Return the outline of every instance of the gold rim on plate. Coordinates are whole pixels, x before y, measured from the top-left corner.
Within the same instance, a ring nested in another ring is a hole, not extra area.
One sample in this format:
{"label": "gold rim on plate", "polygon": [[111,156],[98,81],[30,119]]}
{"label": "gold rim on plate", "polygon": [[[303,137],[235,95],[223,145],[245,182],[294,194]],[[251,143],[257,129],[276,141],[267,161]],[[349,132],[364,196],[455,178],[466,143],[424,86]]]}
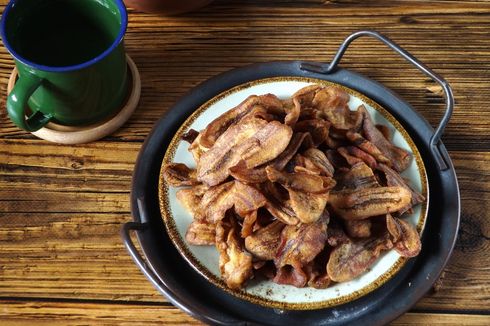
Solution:
{"label": "gold rim on plate", "polygon": [[[231,295],[250,302],[271,308],[294,310],[310,310],[330,307],[338,305],[354,300],[371,292],[378,288],[390,279],[403,267],[408,259],[401,257],[385,272],[375,280],[369,283],[361,289],[340,297],[314,302],[291,303],[272,300],[240,290],[232,290],[226,286],[223,280],[211,272],[192,254],[184,240],[179,234],[173,215],[170,209],[168,187],[163,178],[160,170],[158,191],[160,210],[168,235],[180,253],[192,266],[197,271],[213,284]],[[395,129],[400,133],[408,144],[413,154],[421,180],[422,194],[427,200],[421,204],[421,209],[417,225],[417,231],[421,235],[423,231],[427,217],[428,189],[426,171],[420,153],[408,133],[399,122],[383,107],[365,95],[343,85],[319,79],[303,77],[274,77],[256,80],[239,85],[219,94],[206,102],[190,115],[180,127],[169,144],[164,156],[161,167],[173,161],[175,153],[183,135],[198,117],[214,104],[231,95],[240,91],[257,85],[276,82],[286,82],[290,81],[314,83],[324,86],[335,86],[341,88],[351,95],[360,99],[373,108],[392,124]]]}

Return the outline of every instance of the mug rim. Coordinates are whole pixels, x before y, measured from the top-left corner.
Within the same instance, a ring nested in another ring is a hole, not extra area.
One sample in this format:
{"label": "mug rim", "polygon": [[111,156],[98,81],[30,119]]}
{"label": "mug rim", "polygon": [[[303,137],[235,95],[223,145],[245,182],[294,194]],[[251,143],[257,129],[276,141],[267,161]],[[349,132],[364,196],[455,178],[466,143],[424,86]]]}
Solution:
{"label": "mug rim", "polygon": [[113,0],[117,7],[121,15],[121,24],[118,35],[109,47],[97,56],[87,61],[74,65],[57,67],[38,64],[26,59],[20,55],[14,50],[7,37],[5,29],[6,29],[6,21],[10,11],[19,0],[10,0],[3,13],[0,25],[0,35],[6,48],[16,61],[17,60],[23,64],[35,69],[50,72],[68,72],[83,69],[89,67],[105,58],[117,48],[122,41],[126,32],[128,23],[128,16],[126,8],[122,0]]}

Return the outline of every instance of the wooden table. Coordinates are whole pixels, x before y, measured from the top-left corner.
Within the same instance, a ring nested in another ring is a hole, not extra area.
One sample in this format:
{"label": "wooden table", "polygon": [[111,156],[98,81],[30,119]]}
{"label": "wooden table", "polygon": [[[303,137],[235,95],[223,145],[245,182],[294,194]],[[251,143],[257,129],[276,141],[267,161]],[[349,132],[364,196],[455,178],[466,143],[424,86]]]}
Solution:
{"label": "wooden table", "polygon": [[[455,165],[461,189],[462,219],[458,242],[450,262],[436,288],[394,324],[490,325],[490,52],[490,3],[481,1],[243,0],[218,0],[201,11],[178,17],[165,17],[129,11],[129,25],[125,47],[138,66],[142,77],[142,97],[136,113],[118,132],[104,139],[87,145],[62,146],[42,141],[14,126],[8,119],[5,108],[6,84],[14,63],[4,47],[0,48],[0,85],[1,89],[0,134],[0,324],[52,324],[149,324],[184,325],[200,323],[174,307],[154,289],[134,264],[123,246],[119,233],[122,223],[130,220],[129,197],[132,170],[140,147],[155,121],[187,90],[210,77],[233,68],[256,62],[299,59],[328,62],[341,41],[351,32],[362,29],[375,29],[389,36],[447,79],[453,87],[457,103],[453,117],[443,138]],[[443,101],[440,91],[433,83],[376,41],[365,39],[356,41],[341,64],[377,80],[397,92],[434,124],[441,118]],[[0,0],[2,12],[8,1]]]}

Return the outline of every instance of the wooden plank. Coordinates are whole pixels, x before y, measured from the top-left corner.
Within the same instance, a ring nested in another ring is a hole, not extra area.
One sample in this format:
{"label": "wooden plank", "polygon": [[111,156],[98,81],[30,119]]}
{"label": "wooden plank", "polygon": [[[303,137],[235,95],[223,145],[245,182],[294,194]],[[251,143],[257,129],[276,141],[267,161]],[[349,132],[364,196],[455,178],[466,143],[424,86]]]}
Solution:
{"label": "wooden plank", "polygon": [[[166,305],[109,304],[105,303],[92,303],[40,302],[0,301],[0,318],[4,326],[23,325],[35,320],[37,325],[106,325],[183,325],[205,325],[172,306]],[[478,326],[487,326],[490,322],[490,317],[485,315],[416,313],[411,312],[403,315],[390,325],[446,325],[463,326],[467,325]]]}
{"label": "wooden plank", "polygon": [[[329,61],[340,43],[349,33],[361,29],[375,29],[389,36],[447,79],[453,88],[457,105],[443,140],[451,152],[459,178],[463,205],[461,229],[455,251],[437,291],[428,295],[416,305],[420,312],[405,314],[393,324],[489,325],[488,316],[467,314],[471,311],[488,313],[489,300],[490,258],[487,254],[490,248],[490,110],[486,110],[490,93],[490,2],[474,0],[461,1],[263,0],[216,0],[213,4],[197,12],[177,17],[167,17],[129,11],[129,27],[125,42],[127,50],[137,64],[142,77],[142,95],[138,109],[129,121],[113,135],[93,144],[74,146],[59,146],[42,141],[16,127],[10,122],[4,109],[0,109],[0,298],[0,318],[2,325],[43,324],[137,324],[196,325],[200,323],[171,306],[149,283],[131,260],[118,236],[121,225],[130,219],[128,200],[134,163],[141,144],[159,117],[166,113],[176,100],[197,84],[219,73],[252,63],[279,60]],[[442,115],[443,97],[437,86],[376,41],[367,39],[354,42],[342,62],[342,66],[363,74],[382,83],[408,101],[434,125]],[[0,46],[0,94],[4,94],[13,61],[5,48]],[[7,0],[0,0],[0,13],[4,10]],[[0,108],[5,108],[5,96],[0,96]]]}
{"label": "wooden plank", "polygon": [[490,316],[486,315],[451,314],[420,313],[407,313],[402,316],[393,322],[391,325],[433,325],[456,326],[486,326],[490,324]]}
{"label": "wooden plank", "polygon": [[1,213],[0,218],[2,226],[0,230],[0,296],[18,297],[65,298],[76,298],[131,301],[138,300],[160,302],[165,301],[142,274],[130,258],[119,236],[119,231],[123,223],[130,220],[130,214],[92,213]]}
{"label": "wooden plank", "polygon": [[[36,147],[39,142],[28,140],[2,141],[2,152],[11,154],[0,157],[0,194],[0,291],[3,296],[18,297],[73,298],[113,300],[139,300],[149,302],[163,302],[164,300],[137,269],[126,252],[119,237],[119,230],[123,222],[130,220],[129,205],[130,177],[133,163],[139,144],[129,143],[97,143],[76,148],[46,144]],[[490,153],[453,152],[452,156],[458,172],[462,194],[463,211],[460,236],[453,256],[445,274],[441,289],[423,299],[416,307],[423,309],[479,309],[489,306],[490,298],[487,291],[481,289],[490,277],[490,258],[487,253],[490,246],[490,223],[488,217],[490,198]],[[77,151],[91,153],[80,168],[72,169],[72,163],[74,156],[78,160]]]}
{"label": "wooden plank", "polygon": [[115,304],[91,303],[34,302],[0,301],[0,319],[3,326],[26,325],[31,324],[34,320],[36,325],[47,325],[51,326],[62,325],[161,325],[205,325],[172,306],[166,305],[149,305],[125,304],[121,305]]}
{"label": "wooden plank", "polygon": [[[75,146],[63,146],[30,140],[2,140],[0,147],[0,219],[1,230],[0,245],[2,254],[0,258],[0,293],[11,296],[78,297],[101,298],[115,300],[138,300],[143,292],[146,300],[163,301],[161,297],[144,278],[128,256],[119,237],[119,231],[122,224],[130,219],[129,198],[132,170],[141,143],[108,143],[100,142]],[[32,290],[27,290],[30,283],[35,286]],[[135,291],[135,283],[140,290]]]}
{"label": "wooden plank", "polygon": [[[16,196],[30,197],[36,199],[26,192],[12,193],[12,191],[24,187],[37,191],[41,190],[48,192],[63,192],[59,196],[66,196],[67,191],[77,192],[106,193],[128,192],[130,188],[132,172],[141,143],[119,143],[97,142],[89,144],[70,146],[59,145],[37,140],[0,140],[0,170],[2,186],[1,191],[5,192],[5,199],[11,199]],[[41,192],[38,196],[47,196]]]}
{"label": "wooden plank", "polygon": [[[139,109],[126,125],[107,140],[112,141],[143,141],[156,120],[182,95],[193,86],[220,72],[255,62],[302,59],[307,60],[328,61],[344,37],[354,30],[374,27],[390,36],[446,78],[453,87],[457,103],[455,113],[444,138],[446,145],[452,150],[488,150],[490,146],[490,110],[481,110],[487,104],[490,64],[489,26],[490,8],[489,3],[468,1],[463,4],[459,2],[336,1],[328,3],[321,1],[298,2],[290,1],[243,1],[235,3],[218,1],[201,11],[182,17],[164,17],[130,12],[130,24],[126,38],[126,46],[141,71],[143,82],[142,98]],[[373,40],[358,40],[341,64],[381,82],[398,93],[436,125],[441,115],[443,97],[430,91],[434,85],[395,55]],[[0,114],[0,138],[34,138],[31,135],[16,128],[2,110]],[[0,48],[0,91],[4,93],[7,78],[13,62],[6,50]],[[4,107],[4,98],[0,97],[0,106]]]}
{"label": "wooden plank", "polygon": [[[490,277],[490,260],[487,253],[490,249],[490,221],[489,217],[490,205],[490,152],[483,155],[458,152],[452,154],[453,161],[456,167],[461,192],[462,206],[461,223],[457,243],[449,264],[444,273],[438,291],[427,296],[417,304],[418,308],[436,309],[436,307],[444,307],[448,309],[466,309],[484,309],[488,311],[490,307],[490,294],[488,290],[488,281]],[[462,306],[461,298],[466,302]],[[479,261],[484,262],[481,266]]]}

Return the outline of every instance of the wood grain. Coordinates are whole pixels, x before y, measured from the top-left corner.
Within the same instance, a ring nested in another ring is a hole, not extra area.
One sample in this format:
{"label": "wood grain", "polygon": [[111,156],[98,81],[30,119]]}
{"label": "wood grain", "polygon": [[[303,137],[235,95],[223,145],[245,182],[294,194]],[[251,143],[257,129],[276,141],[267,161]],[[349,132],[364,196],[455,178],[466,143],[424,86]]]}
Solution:
{"label": "wood grain", "polygon": [[[485,88],[490,82],[490,55],[488,43],[490,5],[482,2],[440,2],[378,1],[357,2],[354,8],[351,2],[338,1],[331,4],[315,1],[305,3],[290,1],[217,1],[201,11],[181,17],[163,17],[130,12],[130,23],[126,41],[127,52],[134,58],[142,74],[143,86],[140,109],[123,129],[114,135],[115,140],[135,140],[142,141],[157,118],[191,87],[218,73],[254,62],[301,59],[305,60],[328,61],[344,37],[354,30],[374,28],[387,34],[448,80],[454,89],[457,105],[453,119],[443,140],[449,148],[465,150],[469,146],[486,151],[490,145],[489,121],[490,111],[480,109],[486,106]],[[368,75],[394,90],[411,103],[435,125],[441,115],[442,97],[430,91],[433,83],[374,40],[360,40],[354,43],[341,65]],[[0,123],[5,125],[0,132],[0,137],[18,138],[33,137],[13,126],[3,113]],[[0,52],[0,67],[6,67],[0,78],[7,78],[13,62],[3,47]],[[470,119],[476,115],[481,119]]]}
{"label": "wood grain", "polygon": [[[8,164],[0,163],[0,211],[8,213],[0,213],[0,262],[1,292],[3,296],[14,297],[73,298],[159,302],[164,301],[131,261],[123,246],[118,233],[122,223],[130,220],[128,200],[130,187],[130,161],[136,159],[127,154],[135,144],[127,142],[120,150],[108,148],[109,143],[96,143],[75,148],[44,143],[36,150],[42,149],[43,155],[38,155],[30,140],[10,140],[5,143],[5,152],[10,152]],[[490,225],[487,215],[490,199],[490,153],[453,152],[452,156],[457,169],[461,188],[473,191],[461,193],[463,208],[461,230],[455,252],[446,271],[441,288],[438,292],[423,299],[416,307],[430,309],[478,310],[488,306],[489,299],[490,259],[488,252],[490,245]],[[40,160],[51,158],[50,164],[38,167]],[[75,158],[78,151],[89,153],[85,158]],[[78,162],[73,169],[74,159],[83,160]]]}
{"label": "wood grain", "polygon": [[457,326],[461,326],[465,325],[470,326],[482,326],[490,324],[490,317],[486,315],[450,314],[417,313],[408,313],[395,320],[391,325],[434,325]]}
{"label": "wood grain", "polygon": [[153,305],[90,303],[39,302],[35,303],[28,302],[8,301],[0,301],[0,320],[2,320],[2,325],[25,325],[31,323],[34,319],[36,325],[123,325],[204,325],[198,321],[169,305]]}
{"label": "wood grain", "polygon": [[[461,190],[462,208],[461,228],[455,250],[437,290],[420,301],[412,311],[395,321],[393,325],[489,325],[490,301],[490,115],[487,103],[490,95],[490,1],[249,0],[217,0],[209,6],[197,12],[175,17],[166,17],[130,11],[125,46],[141,72],[142,90],[140,104],[132,118],[116,133],[98,142],[83,145],[61,146],[42,141],[16,127],[10,122],[4,109],[0,109],[0,319],[2,325],[47,324],[130,324],[201,325],[168,303],[147,281],[126,252],[119,237],[120,225],[130,220],[129,199],[132,172],[140,146],[159,117],[165,114],[176,100],[197,84],[219,73],[252,63],[279,60],[329,61],[342,41],[349,33],[361,29],[374,29],[386,34],[448,80],[453,88],[456,100],[455,111],[443,138],[456,167]],[[440,88],[375,40],[359,39],[348,51],[341,65],[381,82],[404,98],[435,125],[442,115],[443,100]],[[13,61],[5,48],[0,46],[0,107],[5,108],[5,92]],[[0,13],[8,1],[0,0]]]}
{"label": "wood grain", "polygon": [[[167,305],[151,305],[91,303],[42,302],[34,303],[18,301],[0,301],[0,317],[4,326],[16,325],[24,325],[36,319],[36,325],[48,325],[52,326],[61,325],[158,325],[164,324],[168,326],[179,325],[203,325],[202,323]],[[391,325],[419,325],[476,326],[487,326],[490,322],[490,316],[463,314],[407,313],[394,321]]]}

